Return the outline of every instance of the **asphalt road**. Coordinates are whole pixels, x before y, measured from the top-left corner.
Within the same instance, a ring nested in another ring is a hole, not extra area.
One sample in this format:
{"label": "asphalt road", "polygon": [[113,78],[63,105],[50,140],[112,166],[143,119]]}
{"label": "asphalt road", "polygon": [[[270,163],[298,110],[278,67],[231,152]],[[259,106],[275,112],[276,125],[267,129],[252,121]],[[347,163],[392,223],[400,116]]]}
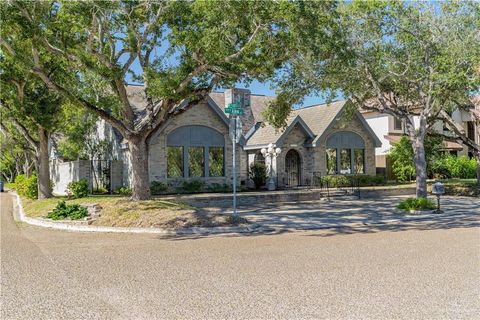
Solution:
{"label": "asphalt road", "polygon": [[438,225],[429,229],[419,228],[402,229],[299,232],[269,235],[163,238],[151,235],[71,233],[38,228],[16,223],[12,218],[12,197],[2,193],[1,200],[1,319],[207,319],[242,318],[271,319],[275,318],[378,319],[402,318],[407,319],[477,319],[480,312],[480,230],[477,224],[460,224],[461,227]]}

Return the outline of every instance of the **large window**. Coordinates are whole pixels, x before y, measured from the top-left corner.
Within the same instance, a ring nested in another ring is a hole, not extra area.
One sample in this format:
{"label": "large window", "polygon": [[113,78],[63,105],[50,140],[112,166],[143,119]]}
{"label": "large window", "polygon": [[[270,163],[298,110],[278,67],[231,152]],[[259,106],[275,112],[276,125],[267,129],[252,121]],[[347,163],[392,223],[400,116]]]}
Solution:
{"label": "large window", "polygon": [[184,173],[183,151],[183,147],[180,147],[171,146],[167,147],[167,177],[183,177]]}
{"label": "large window", "polygon": [[361,174],[365,173],[365,164],[364,166],[365,160],[365,154],[364,149],[354,149],[354,173],[357,174]]}
{"label": "large window", "polygon": [[340,174],[348,174],[352,173],[351,158],[351,149],[341,149],[340,152]]}
{"label": "large window", "polygon": [[167,177],[182,177],[186,178],[191,177],[220,177],[225,175],[224,136],[220,133],[210,128],[202,126],[186,126],[175,129],[167,137]]}
{"label": "large window", "polygon": [[212,177],[219,177],[224,176],[224,148],[222,147],[210,147],[209,150],[209,176]]}
{"label": "large window", "polygon": [[188,159],[189,177],[203,177],[204,175],[204,167],[205,163],[204,158],[204,148],[202,147],[189,147],[188,152]]}
{"label": "large window", "polygon": [[326,152],[326,158],[327,170],[327,174],[335,174],[337,171],[337,160],[336,149],[327,149]]}
{"label": "large window", "polygon": [[327,174],[360,174],[365,173],[365,148],[363,140],[357,133],[344,131],[332,134],[327,140],[326,159],[326,168]]}

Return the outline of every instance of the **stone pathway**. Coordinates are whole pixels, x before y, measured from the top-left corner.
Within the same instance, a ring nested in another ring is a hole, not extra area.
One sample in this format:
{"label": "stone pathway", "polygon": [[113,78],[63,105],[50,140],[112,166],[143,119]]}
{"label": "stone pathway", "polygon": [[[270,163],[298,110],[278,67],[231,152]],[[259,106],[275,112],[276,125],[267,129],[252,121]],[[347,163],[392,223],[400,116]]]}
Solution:
{"label": "stone pathway", "polygon": [[239,213],[254,223],[258,223],[265,227],[273,228],[278,231],[283,230],[290,231],[329,228],[380,228],[384,229],[405,228],[424,228],[474,226],[480,225],[480,199],[469,197],[454,197],[444,196],[441,202],[443,214],[404,214],[396,208],[397,204],[406,197],[386,197],[379,199],[337,199],[330,201],[312,201],[297,203],[288,203],[276,205],[268,204],[260,204],[253,206],[240,208]]}

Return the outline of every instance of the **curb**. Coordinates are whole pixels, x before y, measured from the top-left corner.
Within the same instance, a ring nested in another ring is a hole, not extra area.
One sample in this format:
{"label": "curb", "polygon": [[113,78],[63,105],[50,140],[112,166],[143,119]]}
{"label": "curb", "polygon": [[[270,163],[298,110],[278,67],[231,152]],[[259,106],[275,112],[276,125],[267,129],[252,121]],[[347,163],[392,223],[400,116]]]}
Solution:
{"label": "curb", "polygon": [[272,228],[264,227],[258,224],[253,224],[247,227],[214,227],[208,228],[198,227],[175,230],[169,230],[158,228],[121,227],[108,227],[84,225],[76,225],[43,220],[29,217],[26,216],[22,205],[20,196],[14,192],[13,194],[16,198],[16,204],[19,220],[30,225],[41,227],[74,232],[90,232],[113,233],[153,234],[168,235],[204,235],[213,234],[236,233],[271,232],[275,230]]}

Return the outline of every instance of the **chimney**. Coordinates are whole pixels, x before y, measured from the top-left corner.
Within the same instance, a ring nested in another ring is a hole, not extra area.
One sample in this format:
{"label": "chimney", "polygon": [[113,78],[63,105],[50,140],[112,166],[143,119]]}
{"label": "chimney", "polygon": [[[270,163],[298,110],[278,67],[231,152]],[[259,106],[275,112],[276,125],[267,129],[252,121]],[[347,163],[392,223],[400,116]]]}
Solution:
{"label": "chimney", "polygon": [[248,132],[255,124],[255,122],[251,107],[250,91],[249,89],[231,88],[224,91],[225,99],[225,108],[229,103],[237,102],[241,105],[244,110],[244,114],[241,118],[242,124],[242,129],[244,134]]}

